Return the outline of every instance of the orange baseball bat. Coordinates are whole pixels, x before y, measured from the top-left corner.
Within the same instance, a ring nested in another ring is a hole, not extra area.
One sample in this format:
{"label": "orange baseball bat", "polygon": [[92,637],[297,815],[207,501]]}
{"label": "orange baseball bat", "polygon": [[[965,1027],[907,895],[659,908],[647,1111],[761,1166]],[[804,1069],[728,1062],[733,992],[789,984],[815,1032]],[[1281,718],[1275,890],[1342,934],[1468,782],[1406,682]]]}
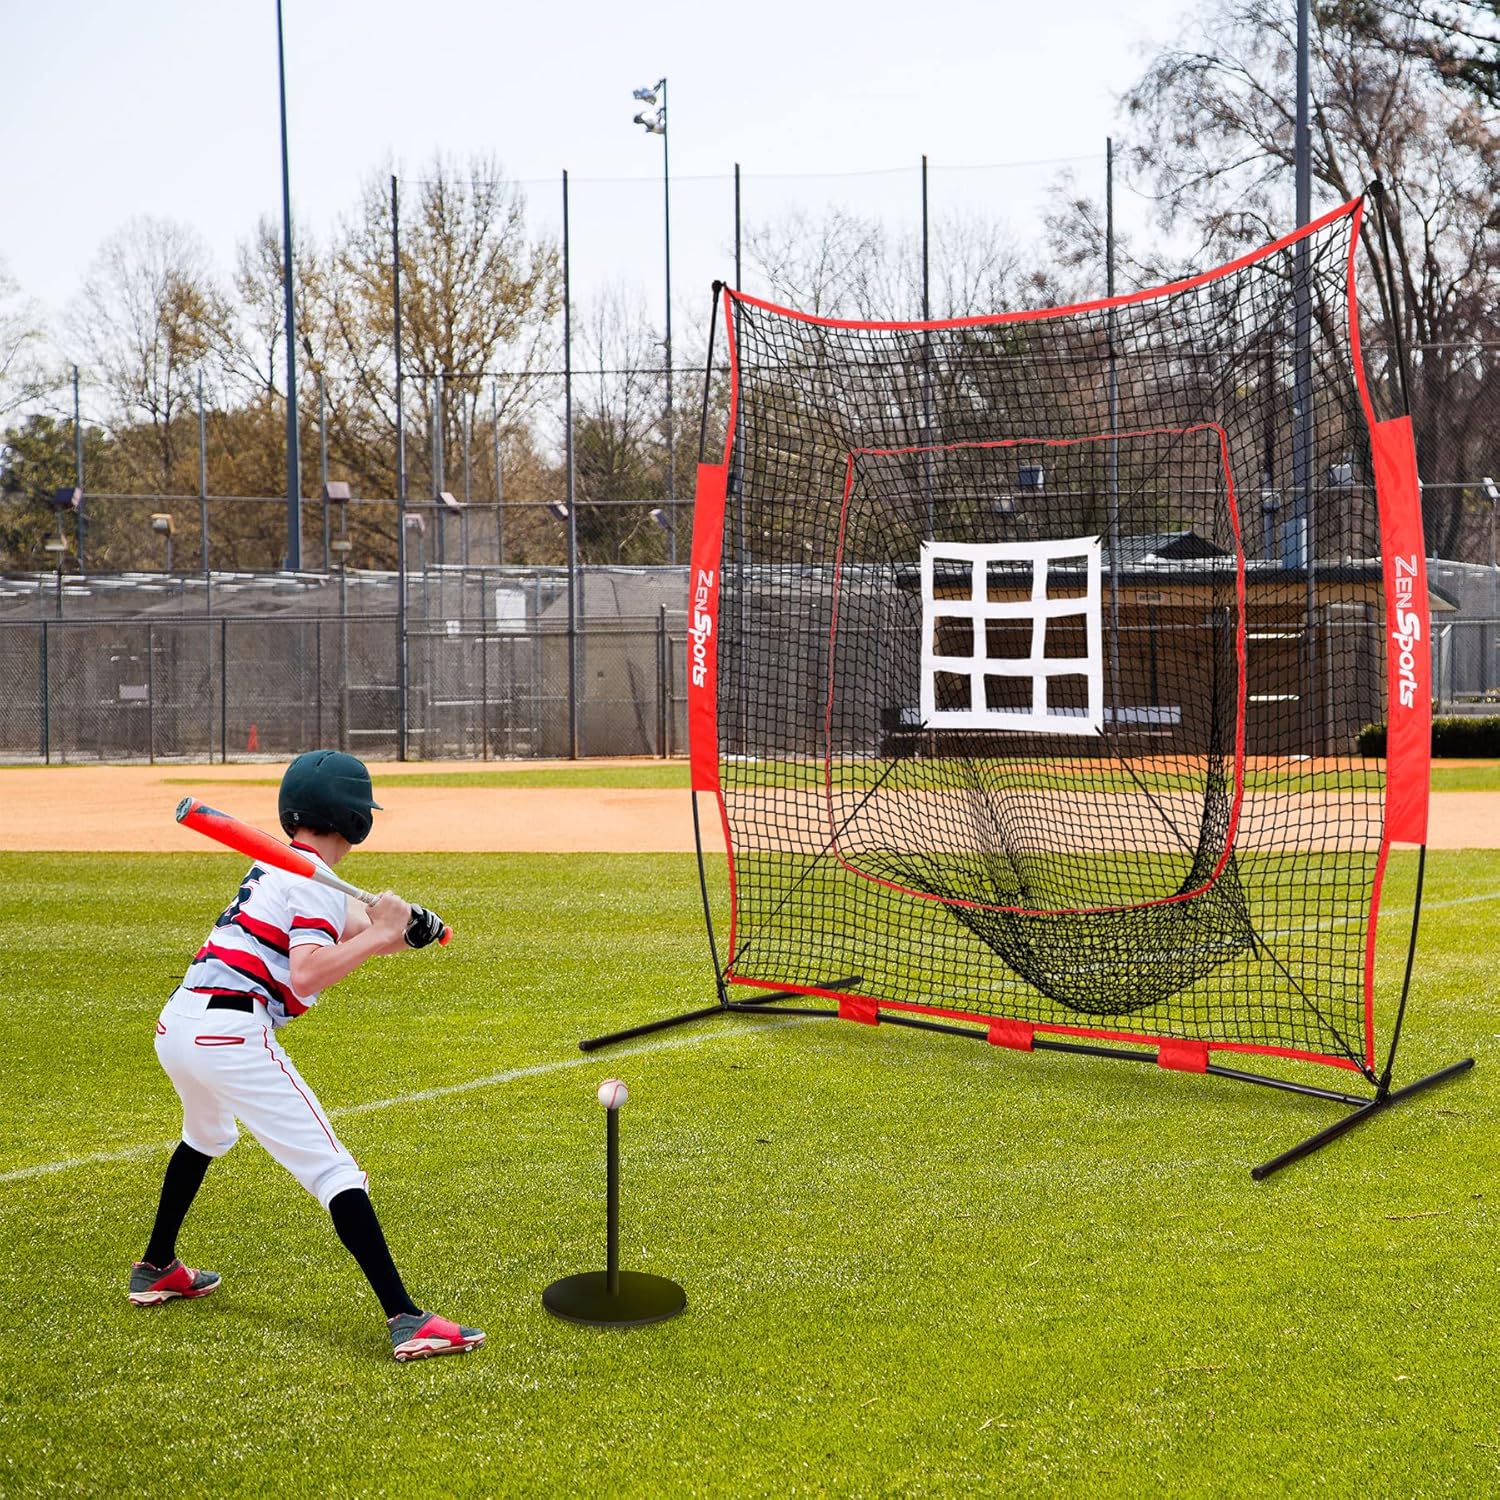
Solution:
{"label": "orange baseball bat", "polygon": [[[378,898],[325,869],[294,848],[224,812],[215,809],[192,797],[184,797],[177,806],[175,817],[177,822],[257,861],[338,890],[368,905],[373,905]],[[452,938],[452,928],[445,924],[438,943],[446,946]]]}

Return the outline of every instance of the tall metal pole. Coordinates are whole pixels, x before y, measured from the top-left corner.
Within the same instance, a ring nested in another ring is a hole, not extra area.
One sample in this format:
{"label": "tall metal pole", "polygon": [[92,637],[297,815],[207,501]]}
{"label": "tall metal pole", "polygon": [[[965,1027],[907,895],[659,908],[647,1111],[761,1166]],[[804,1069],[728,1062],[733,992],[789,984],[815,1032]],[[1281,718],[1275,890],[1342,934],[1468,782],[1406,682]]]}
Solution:
{"label": "tall metal pole", "polygon": [[433,462],[431,494],[435,535],[433,541],[434,561],[440,564],[446,562],[445,551],[446,524],[440,495],[446,488],[446,460],[444,426],[445,387],[443,373],[439,370],[435,379],[432,419]]}
{"label": "tall metal pole", "polygon": [[[923,425],[922,431],[926,537],[932,540],[935,526],[933,483],[931,367],[931,330],[924,327],[922,338],[922,369]],[[924,323],[931,320],[930,281],[930,245],[928,179],[928,159],[926,153],[922,154],[920,178],[921,198],[922,315]]]}
{"label": "tall metal pole", "polygon": [[568,696],[569,756],[576,759],[579,753],[577,614],[577,537],[575,491],[575,463],[572,409],[572,372],[569,201],[568,174],[566,170],[562,173],[563,213],[565,446],[566,464],[568,661]]}
{"label": "tall metal pole", "polygon": [[325,381],[323,373],[319,371],[317,376],[319,437],[320,441],[320,492],[322,496],[323,547],[323,570],[326,574],[330,569],[330,519],[328,495],[328,454]]}
{"label": "tall metal pole", "polygon": [[1497,502],[1500,502],[1500,489],[1492,478],[1486,477],[1483,482],[1490,506],[1489,537],[1490,594],[1489,621],[1485,628],[1483,642],[1484,664],[1481,686],[1487,692],[1493,684],[1494,666],[1494,635],[1497,624],[1497,612],[1500,608],[1500,574],[1497,574],[1496,525]]}
{"label": "tall metal pole", "polygon": [[[1121,548],[1118,441],[1112,435],[1108,447],[1108,512],[1111,602],[1110,609],[1111,630],[1110,649],[1112,706],[1115,712],[1114,730],[1119,731],[1119,709],[1121,701],[1120,666],[1120,552]],[[1106,295],[1112,300],[1116,293],[1116,281],[1112,138],[1106,139]],[[1112,305],[1107,318],[1108,362],[1108,422],[1111,435],[1118,431],[1119,390],[1117,337],[1118,315]]]}
{"label": "tall metal pole", "polygon": [[666,425],[667,463],[666,486],[667,509],[670,522],[669,532],[670,562],[675,566],[678,558],[678,528],[675,501],[675,469],[672,314],[671,241],[669,146],[669,119],[667,97],[667,79],[663,76],[661,113],[664,177],[665,283],[666,307],[665,311]]}
{"label": "tall metal pole", "polygon": [[203,377],[201,367],[197,374],[199,469],[198,495],[200,514],[200,540],[202,569],[205,588],[206,613],[211,614],[211,568],[207,492],[206,413],[203,388]]}
{"label": "tall metal pole", "polygon": [[287,387],[287,570],[298,571],[301,567],[300,500],[300,459],[297,405],[293,258],[282,10],[282,0],[277,0],[276,13],[280,106],[283,215],[283,273]]}
{"label": "tall metal pole", "polygon": [[76,363],[72,368],[74,447],[75,451],[75,488],[78,493],[78,504],[75,516],[75,546],[79,574],[86,572],[85,553],[86,524],[84,511],[85,501],[83,490],[84,469],[83,452],[83,439],[80,416],[79,372]]}
{"label": "tall metal pole", "polygon": [[463,486],[463,500],[465,505],[470,504],[472,497],[471,450],[472,415],[472,404],[468,394],[464,392],[461,396],[461,423]]}
{"label": "tall metal pole", "polygon": [[[1316,527],[1312,480],[1314,437],[1312,403],[1312,304],[1311,271],[1308,242],[1298,242],[1295,260],[1295,326],[1294,417],[1292,438],[1293,524],[1287,563],[1305,567],[1305,679],[1303,687],[1308,753],[1318,753],[1321,746],[1320,724],[1327,714],[1318,710],[1313,686],[1317,682],[1315,628],[1316,610]],[[1310,0],[1297,0],[1297,41],[1295,155],[1296,214],[1299,229],[1311,221],[1310,62]]]}
{"label": "tall metal pole", "polygon": [[[1310,503],[1311,417],[1311,296],[1307,242],[1299,241],[1294,254],[1294,345],[1292,451],[1292,498],[1288,528],[1283,542],[1282,561],[1288,567],[1310,565],[1312,546]],[[1311,219],[1311,173],[1308,99],[1309,87],[1309,0],[1297,0],[1297,41],[1295,131],[1294,140],[1295,212],[1299,229]],[[1311,629],[1311,613],[1306,626]]]}
{"label": "tall metal pole", "polygon": [[494,491],[496,514],[497,564],[504,565],[504,532],[503,485],[500,438],[498,419],[498,379],[492,382],[492,426],[494,481]]}
{"label": "tall metal pole", "polygon": [[742,211],[741,206],[741,167],[737,161],[734,165],[734,244],[735,266],[735,283],[737,290],[743,286],[741,239]]}
{"label": "tall metal pole", "polygon": [[461,565],[468,567],[468,510],[472,497],[471,452],[471,441],[475,403],[465,392],[461,397],[461,422],[463,477],[463,503],[465,508],[460,514]]}
{"label": "tall metal pole", "polygon": [[406,473],[403,384],[398,181],[393,173],[391,182],[393,313],[393,334],[395,362],[397,546],[397,696],[398,702],[397,759],[407,760],[408,688],[407,628],[407,546]]}

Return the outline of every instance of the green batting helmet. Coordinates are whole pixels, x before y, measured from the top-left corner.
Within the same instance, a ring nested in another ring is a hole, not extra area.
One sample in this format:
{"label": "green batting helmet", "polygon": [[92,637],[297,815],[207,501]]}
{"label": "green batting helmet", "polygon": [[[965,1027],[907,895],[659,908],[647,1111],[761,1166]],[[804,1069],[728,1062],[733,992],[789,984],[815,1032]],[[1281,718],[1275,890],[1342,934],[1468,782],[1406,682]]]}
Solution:
{"label": "green batting helmet", "polygon": [[367,837],[372,825],[371,810],[382,810],[373,798],[371,779],[363,762],[348,753],[332,750],[316,750],[299,755],[286,770],[279,789],[278,810],[282,828],[290,837],[299,825],[317,831],[333,831],[357,845]]}

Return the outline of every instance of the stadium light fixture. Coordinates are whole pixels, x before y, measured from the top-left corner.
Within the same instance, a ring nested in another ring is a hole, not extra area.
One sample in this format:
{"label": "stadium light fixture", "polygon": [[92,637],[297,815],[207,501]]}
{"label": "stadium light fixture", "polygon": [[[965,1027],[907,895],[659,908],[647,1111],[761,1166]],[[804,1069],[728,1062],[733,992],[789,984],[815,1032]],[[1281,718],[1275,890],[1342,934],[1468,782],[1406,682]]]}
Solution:
{"label": "stadium light fixture", "polygon": [[175,533],[175,523],[171,513],[153,513],[150,518],[150,527],[152,532],[165,537],[165,553],[164,572],[168,574],[172,573],[173,551],[173,540]]}
{"label": "stadium light fixture", "polygon": [[658,91],[665,87],[665,78],[654,86],[638,88],[633,91],[633,98],[648,105],[653,105],[657,104]]}

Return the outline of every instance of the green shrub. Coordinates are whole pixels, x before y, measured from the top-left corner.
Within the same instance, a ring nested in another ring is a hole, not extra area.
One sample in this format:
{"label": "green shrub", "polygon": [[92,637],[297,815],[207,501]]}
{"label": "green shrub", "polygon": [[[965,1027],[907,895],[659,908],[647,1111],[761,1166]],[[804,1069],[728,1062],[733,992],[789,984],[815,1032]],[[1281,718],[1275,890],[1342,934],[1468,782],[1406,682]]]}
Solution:
{"label": "green shrub", "polygon": [[[1433,718],[1431,754],[1440,758],[1500,758],[1500,716],[1448,716]],[[1358,752],[1365,756],[1380,757],[1386,754],[1386,726],[1382,723],[1365,725],[1357,737]]]}

